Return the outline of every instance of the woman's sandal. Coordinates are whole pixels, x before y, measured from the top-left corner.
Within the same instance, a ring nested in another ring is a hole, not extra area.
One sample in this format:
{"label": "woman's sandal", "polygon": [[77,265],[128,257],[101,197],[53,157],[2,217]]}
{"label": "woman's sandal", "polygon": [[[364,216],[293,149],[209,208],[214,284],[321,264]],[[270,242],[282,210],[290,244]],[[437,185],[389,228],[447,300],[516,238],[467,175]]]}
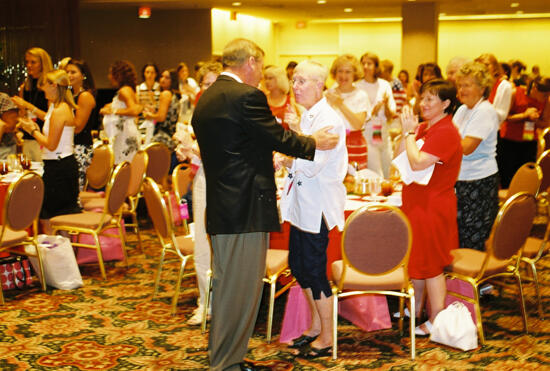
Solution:
{"label": "woman's sandal", "polygon": [[[432,328],[432,324],[428,319],[427,321],[420,325],[415,328],[415,334],[419,336],[429,336],[431,332]],[[422,327],[422,325],[429,331],[426,332]]]}
{"label": "woman's sandal", "polygon": [[313,359],[315,358],[331,356],[332,354],[332,346],[330,346],[323,348],[317,348],[310,346],[308,346],[303,348],[297,356],[301,358],[308,359]]}
{"label": "woman's sandal", "polygon": [[292,344],[288,345],[288,347],[295,349],[301,348],[302,347],[306,345],[308,345],[316,339],[317,339],[318,335],[312,336],[304,335],[302,335],[296,339],[293,340]]}

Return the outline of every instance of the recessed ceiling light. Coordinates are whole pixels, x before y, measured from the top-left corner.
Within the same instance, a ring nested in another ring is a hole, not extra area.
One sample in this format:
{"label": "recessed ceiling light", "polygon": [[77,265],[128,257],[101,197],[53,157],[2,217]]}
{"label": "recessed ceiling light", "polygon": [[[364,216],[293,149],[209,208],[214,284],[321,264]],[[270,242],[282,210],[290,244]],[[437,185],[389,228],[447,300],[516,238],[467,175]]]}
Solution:
{"label": "recessed ceiling light", "polygon": [[322,4],[320,5],[325,4],[326,4],[327,1],[325,0],[317,0],[317,4]]}
{"label": "recessed ceiling light", "polygon": [[438,16],[442,16],[443,17],[447,15],[447,14],[443,12],[438,14],[440,15]]}
{"label": "recessed ceiling light", "polygon": [[518,2],[514,2],[510,4],[510,7],[514,8],[519,7],[520,4]]}
{"label": "recessed ceiling light", "polygon": [[516,14],[523,14],[524,12],[520,10],[516,11]]}
{"label": "recessed ceiling light", "polygon": [[408,2],[415,2],[417,0],[408,0]]}
{"label": "recessed ceiling light", "polygon": [[353,12],[353,9],[351,8],[346,8],[345,7],[344,12],[349,13]]}
{"label": "recessed ceiling light", "polygon": [[238,7],[242,5],[242,3],[240,2],[234,2],[233,1],[232,6]]}

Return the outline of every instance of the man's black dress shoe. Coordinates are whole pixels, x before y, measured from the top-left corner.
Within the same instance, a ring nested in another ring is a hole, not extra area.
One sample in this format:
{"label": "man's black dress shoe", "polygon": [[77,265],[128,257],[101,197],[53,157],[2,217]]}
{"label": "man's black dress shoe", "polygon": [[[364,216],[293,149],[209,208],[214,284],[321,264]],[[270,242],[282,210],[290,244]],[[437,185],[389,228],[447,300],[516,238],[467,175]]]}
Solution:
{"label": "man's black dress shoe", "polygon": [[243,371],[256,371],[257,369],[254,365],[249,362],[244,362],[240,363],[240,369]]}

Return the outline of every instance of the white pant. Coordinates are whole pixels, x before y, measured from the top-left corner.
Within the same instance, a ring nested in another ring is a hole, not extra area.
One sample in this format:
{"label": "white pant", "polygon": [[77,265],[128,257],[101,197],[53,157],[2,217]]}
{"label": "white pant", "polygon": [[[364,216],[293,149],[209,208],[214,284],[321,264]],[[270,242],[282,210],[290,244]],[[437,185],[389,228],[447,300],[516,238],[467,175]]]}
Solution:
{"label": "white pant", "polygon": [[373,143],[373,127],[372,129],[373,120],[371,120],[366,123],[364,135],[367,142],[368,154],[368,158],[367,167],[381,176],[385,178],[389,178],[389,173],[392,157],[392,151],[388,128],[388,123],[385,122],[381,124],[382,129],[381,132],[381,141],[377,143]]}
{"label": "white pant", "polygon": [[209,238],[206,232],[205,218],[206,202],[206,182],[202,164],[198,170],[193,182],[192,198],[194,223],[195,227],[194,231],[195,235],[194,257],[194,261],[199,291],[198,305],[203,307],[206,297],[208,288],[207,283],[207,272],[211,266],[211,247]]}

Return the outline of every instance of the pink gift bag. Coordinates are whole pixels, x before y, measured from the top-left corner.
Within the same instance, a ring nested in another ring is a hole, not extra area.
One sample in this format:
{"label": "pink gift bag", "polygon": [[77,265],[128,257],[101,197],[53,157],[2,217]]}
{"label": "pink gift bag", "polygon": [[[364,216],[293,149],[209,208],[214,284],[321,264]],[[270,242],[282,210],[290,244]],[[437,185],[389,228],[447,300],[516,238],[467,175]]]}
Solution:
{"label": "pink gift bag", "polygon": [[339,315],[366,331],[370,331],[391,328],[391,321],[386,297],[382,295],[356,295],[339,301]]}
{"label": "pink gift bag", "polygon": [[[102,252],[103,260],[106,261],[113,261],[115,260],[120,261],[124,260],[124,254],[122,250],[121,242],[118,237],[109,237],[100,235],[99,240]],[[77,264],[94,262],[98,262],[97,251],[86,248],[77,248]],[[80,234],[79,238],[81,243],[94,244],[94,240],[92,236],[87,234]],[[106,234],[118,235],[118,228],[110,228],[105,231]],[[124,232],[124,221],[121,221],[122,225],[122,229]]]}
{"label": "pink gift bag", "polygon": [[[474,297],[473,287],[467,282],[463,281],[459,279],[455,279],[447,278],[446,283],[448,291],[452,291],[460,294],[467,297],[472,298]],[[468,309],[475,324],[477,324],[475,313],[475,309],[474,304],[461,299],[448,293],[446,297],[445,303],[445,307],[456,301],[462,302]]]}
{"label": "pink gift bag", "polygon": [[300,285],[296,284],[290,288],[287,299],[279,341],[281,343],[288,343],[302,335],[307,330],[308,330],[311,324],[311,315],[309,305]]}

